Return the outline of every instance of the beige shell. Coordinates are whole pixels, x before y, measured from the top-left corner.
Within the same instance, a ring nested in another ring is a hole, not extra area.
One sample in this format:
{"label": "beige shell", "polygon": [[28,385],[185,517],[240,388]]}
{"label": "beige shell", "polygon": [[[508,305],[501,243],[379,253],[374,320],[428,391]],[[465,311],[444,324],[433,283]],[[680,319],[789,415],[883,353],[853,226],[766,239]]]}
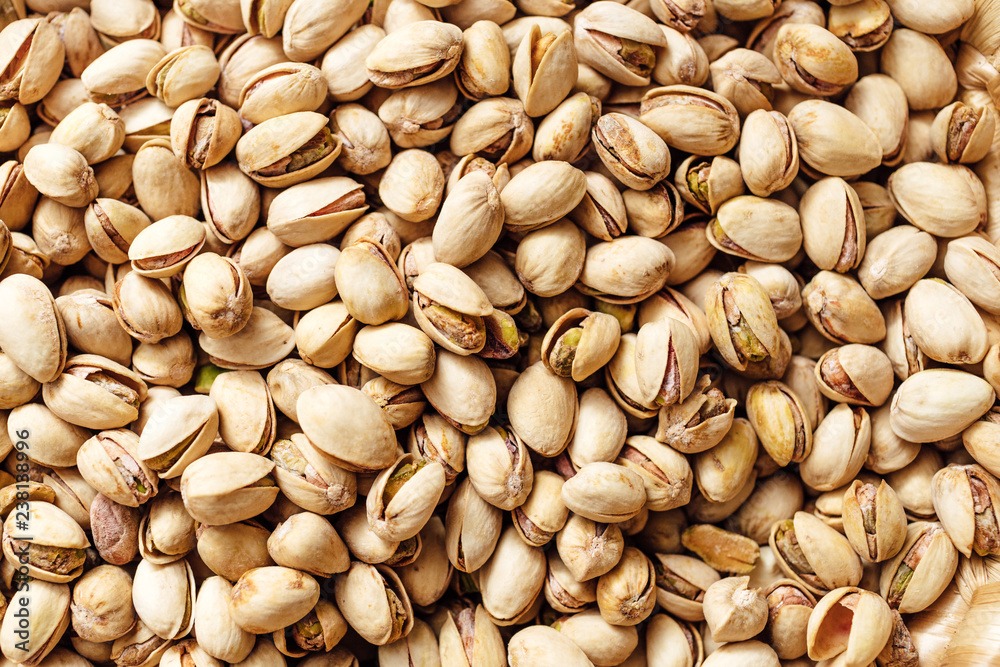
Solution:
{"label": "beige shell", "polygon": [[132,269],[140,275],[151,278],[166,278],[181,272],[186,264],[202,249],[206,240],[206,227],[199,221],[186,215],[173,215],[162,219],[144,228],[133,240],[128,251]]}
{"label": "beige shell", "polygon": [[514,176],[499,195],[506,213],[504,225],[508,229],[525,232],[541,228],[556,221],[570,212],[579,204],[586,192],[586,176],[582,171],[566,162],[550,160],[533,164]]}
{"label": "beige shell", "polygon": [[[236,145],[235,153],[241,169],[261,185],[272,187],[286,187],[303,182],[319,174],[332,164],[339,155],[341,148],[340,140],[331,134],[327,128],[328,118],[315,112],[303,111],[288,114],[264,121],[242,136]],[[328,145],[315,160],[294,171],[272,176],[260,173],[265,169],[289,157],[317,136],[324,137]]]}
{"label": "beige shell", "polygon": [[312,610],[319,598],[320,588],[314,578],[304,572],[279,566],[253,568],[241,576],[231,591],[229,610],[234,621],[245,631],[260,634],[275,632],[295,623]]}
{"label": "beige shell", "polygon": [[[58,416],[71,423],[88,428],[117,428],[126,426],[138,417],[138,404],[145,399],[147,387],[135,372],[108,359],[95,355],[86,354],[72,357],[67,360],[63,374],[51,382],[43,385],[43,398],[47,406]],[[107,388],[105,383],[118,385],[114,390]]]}
{"label": "beige shell", "polygon": [[385,540],[399,542],[414,537],[424,527],[437,504],[445,487],[444,467],[438,462],[428,462],[410,477],[386,504],[384,497],[385,489],[391,477],[403,466],[417,464],[412,455],[406,454],[379,474],[368,493],[366,506],[369,522],[373,531]]}
{"label": "beige shell", "polygon": [[0,283],[0,344],[8,358],[22,370],[37,381],[43,383],[55,380],[62,371],[66,361],[67,343],[65,327],[50,290],[39,279],[23,274],[9,276]]}
{"label": "beige shell", "polygon": [[492,248],[502,232],[505,215],[499,192],[489,175],[484,172],[474,172],[463,177],[449,191],[440,208],[432,235],[435,260],[461,268],[476,261]]}
{"label": "beige shell", "polygon": [[323,385],[308,389],[298,396],[297,407],[300,425],[312,444],[339,465],[351,471],[370,472],[384,469],[395,460],[396,439],[393,429],[377,405],[360,390],[340,385]]}
{"label": "beige shell", "polygon": [[349,178],[336,176],[311,180],[282,190],[274,199],[268,211],[267,227],[279,240],[288,245],[294,247],[325,241],[337,236],[368,209],[361,184]]}
{"label": "beige shell", "polygon": [[618,347],[621,331],[614,317],[606,313],[594,312],[581,308],[575,308],[565,312],[548,330],[543,340],[541,358],[546,367],[555,374],[562,375],[561,369],[553,368],[552,355],[559,339],[569,328],[580,327],[582,332],[574,353],[569,376],[576,382],[581,382],[605,366],[613,357]]}
{"label": "beige shell", "polygon": [[476,357],[458,355],[446,350],[439,350],[434,373],[429,380],[420,385],[429,402],[443,417],[462,431],[471,435],[477,433],[485,428],[495,408],[497,396],[496,382],[484,361]]}
{"label": "beige shell", "polygon": [[592,36],[592,31],[602,32],[620,38],[624,38],[650,46],[666,46],[666,38],[655,22],[647,16],[618,3],[602,1],[590,4],[581,12],[574,24],[574,36],[580,61],[615,81],[628,86],[640,86],[649,85],[650,75],[634,71],[626,66],[623,60],[617,58]]}
{"label": "beige shell", "polygon": [[112,500],[126,506],[137,507],[157,494],[157,475],[138,458],[139,435],[124,429],[116,429],[95,435],[81,446],[77,454],[77,465],[80,472],[91,486]]}
{"label": "beige shell", "polygon": [[250,519],[267,509],[278,495],[278,489],[269,478],[275,464],[261,455],[240,452],[219,452],[201,457],[186,467],[181,479],[181,492],[187,512],[199,522],[209,525],[222,525]]}
{"label": "beige shell", "polygon": [[699,347],[695,335],[687,324],[668,316],[642,326],[637,335],[635,352],[638,384],[644,402],[660,405],[684,401],[694,389],[699,367]]}
{"label": "beige shell", "polygon": [[[456,25],[435,21],[418,21],[388,35],[379,42],[365,60],[370,79],[382,88],[398,88],[419,85],[435,81],[449,75],[457,66],[462,50],[462,32]],[[429,66],[434,66],[428,74],[417,74],[412,71]]]}
{"label": "beige shell", "polygon": [[182,637],[190,632],[194,622],[195,582],[193,572],[189,563],[183,559],[164,565],[158,565],[146,560],[140,560],[135,572],[132,592],[133,604],[141,623],[158,636],[168,640]]}
{"label": "beige shell", "polygon": [[[90,542],[80,526],[68,514],[51,503],[32,501],[25,501],[26,507],[10,513],[4,523],[3,553],[8,563],[26,567],[28,575],[35,579],[57,583],[65,583],[77,578],[83,573],[83,565],[63,574],[41,568],[29,554],[26,564],[21,562],[21,550],[14,545],[15,541],[28,543],[28,550],[33,545],[53,547],[60,549],[81,551],[90,547]],[[27,513],[27,520],[22,520]]]}
{"label": "beige shell", "polygon": [[199,337],[199,345],[209,356],[212,362],[220,367],[232,370],[250,370],[266,368],[285,358],[294,347],[295,343],[293,330],[274,313],[261,307],[254,307],[249,319],[245,326],[235,334],[221,339],[209,337],[204,331]]}
{"label": "beige shell", "polygon": [[[347,572],[336,575],[334,582],[337,605],[349,624],[367,641],[376,645],[384,645],[409,633],[415,623],[410,600],[397,575],[391,568],[354,562]],[[398,628],[393,615],[398,613],[403,615],[403,624]]]}
{"label": "beige shell", "polygon": [[163,479],[167,479],[180,476],[186,467],[206,453],[217,435],[219,421],[215,403],[210,397],[198,395],[172,397],[150,417],[142,431],[138,450],[139,458]]}

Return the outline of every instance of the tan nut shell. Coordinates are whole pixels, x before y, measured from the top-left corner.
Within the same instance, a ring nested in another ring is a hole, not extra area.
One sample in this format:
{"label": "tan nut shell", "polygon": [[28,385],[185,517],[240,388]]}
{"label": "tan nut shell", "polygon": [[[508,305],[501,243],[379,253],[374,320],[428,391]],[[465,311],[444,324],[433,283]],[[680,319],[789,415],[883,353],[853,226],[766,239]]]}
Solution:
{"label": "tan nut shell", "polygon": [[268,478],[275,464],[264,456],[242,452],[220,452],[203,456],[186,467],[181,479],[181,491],[186,510],[196,520],[205,525],[222,525],[250,519],[264,511],[273,503],[279,492],[278,488],[272,484],[256,487],[257,482]]}
{"label": "tan nut shell", "polygon": [[339,465],[351,471],[372,472],[383,469],[394,461],[397,443],[393,429],[375,402],[358,389],[341,385],[322,385],[308,389],[300,394],[296,404],[301,427],[312,444]]}

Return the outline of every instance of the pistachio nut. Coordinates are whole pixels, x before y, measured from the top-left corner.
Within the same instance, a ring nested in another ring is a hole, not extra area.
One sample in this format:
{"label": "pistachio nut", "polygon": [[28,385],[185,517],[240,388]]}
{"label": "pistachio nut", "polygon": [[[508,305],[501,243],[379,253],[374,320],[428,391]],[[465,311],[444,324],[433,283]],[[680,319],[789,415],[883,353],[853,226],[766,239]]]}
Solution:
{"label": "pistachio nut", "polygon": [[376,45],[365,60],[369,79],[378,86],[393,89],[419,85],[432,82],[449,75],[457,67],[462,49],[462,32],[456,26],[436,21],[418,21],[402,28],[393,35],[388,35]]}
{"label": "pistachio nut", "polygon": [[158,565],[144,559],[139,561],[134,574],[132,592],[132,602],[140,622],[157,636],[167,640],[180,638],[190,632],[194,622],[194,608],[196,596],[194,575],[190,565],[185,559],[162,565]]}
{"label": "pistachio nut", "polygon": [[885,320],[874,301],[854,278],[829,271],[821,271],[803,288],[802,295],[804,309],[810,321],[817,330],[834,343],[875,344],[885,337]]}
{"label": "pistachio nut", "polygon": [[873,407],[881,406],[888,399],[893,387],[893,377],[891,363],[886,355],[876,348],[863,345],[851,344],[830,350],[822,355],[816,364],[814,371],[819,389],[826,397],[838,402]]}
{"label": "pistachio nut", "polygon": [[823,100],[809,99],[796,104],[787,115],[798,144],[799,156],[808,166],[821,174],[847,178],[861,175],[878,166],[882,162],[883,151],[877,135],[859,117],[843,107]]}
{"label": "pistachio nut", "polygon": [[157,475],[138,457],[139,435],[124,429],[116,429],[99,433],[83,444],[77,452],[77,467],[89,485],[115,502],[130,507],[136,507],[151,499],[157,493],[158,481]]}
{"label": "pistachio nut", "polygon": [[699,559],[689,556],[677,554],[659,554],[655,555],[654,565],[657,602],[667,611],[678,618],[695,622],[704,620],[703,603],[705,593],[710,586],[720,579],[719,573]]}
{"label": "pistachio nut", "polygon": [[304,63],[289,63],[285,62],[265,68],[251,77],[245,84],[239,95],[239,116],[253,123],[257,124],[281,115],[302,111],[316,111],[324,100],[326,91],[326,81],[320,68]]}
{"label": "pistachio nut", "polygon": [[894,558],[882,566],[880,581],[880,592],[892,609],[896,609],[903,613],[920,612],[938,599],[951,582],[959,560],[959,554],[939,523],[919,521],[908,524],[903,546]]}
{"label": "pistachio nut", "polygon": [[530,667],[557,662],[572,667],[587,667],[594,664],[583,650],[567,636],[552,627],[542,626],[532,626],[519,631],[511,638],[507,648],[507,663],[513,667]]}
{"label": "pistachio nut", "polygon": [[73,148],[60,144],[50,143],[33,146],[24,159],[24,173],[26,178],[41,194],[67,206],[74,207],[86,206],[98,196],[98,185],[92,169],[83,155]]}
{"label": "pistachio nut", "polygon": [[719,572],[739,574],[748,574],[753,570],[760,558],[761,551],[757,544],[748,538],[708,524],[695,524],[683,531],[681,541],[683,546],[697,555],[708,565]]}
{"label": "pistachio nut", "polygon": [[[406,313],[409,299],[406,285],[400,271],[390,259],[384,247],[375,240],[364,238],[343,250],[335,266],[335,280],[342,300],[351,316],[355,319],[366,324],[376,325],[400,318]],[[369,288],[377,284],[380,288],[375,292]]]}
{"label": "pistachio nut", "polygon": [[684,401],[694,389],[698,371],[699,345],[693,332],[684,322],[669,317],[665,317],[640,327],[635,346],[637,378],[643,401],[661,406]]}
{"label": "pistachio nut", "polygon": [[716,445],[725,437],[732,425],[737,401],[727,397],[717,388],[711,387],[709,377],[704,375],[697,382],[695,391],[685,400],[670,406],[663,406],[659,412],[659,424],[655,436],[658,441],[665,443],[681,453],[692,454],[708,450]]}
{"label": "pistachio nut", "polygon": [[498,508],[483,499],[474,488],[470,478],[458,484],[449,501],[446,517],[445,536],[447,555],[450,563],[461,572],[475,572],[485,563],[493,552],[501,531],[502,515]]}
{"label": "pistachio nut", "polygon": [[986,412],[994,401],[992,389],[987,382],[969,373],[951,369],[933,369],[915,373],[905,380],[895,392],[891,405],[891,422],[893,431],[900,437],[913,442],[930,442],[946,438],[959,433]]}
{"label": "pistachio nut", "polygon": [[280,630],[297,622],[307,615],[315,606],[319,598],[320,591],[318,583],[309,574],[289,568],[278,566],[257,567],[244,573],[232,588],[229,603],[229,613],[235,623],[245,631],[257,634],[264,634]]}
{"label": "pistachio nut", "polygon": [[531,546],[544,547],[565,524],[568,517],[568,510],[561,500],[560,495],[564,480],[559,474],[548,471],[536,471],[534,477],[530,492],[523,505],[510,511],[514,526],[521,538]]}
{"label": "pistachio nut", "polygon": [[267,214],[267,227],[282,243],[295,247],[326,241],[338,235],[367,210],[365,196],[360,184],[346,177],[325,177],[288,187],[276,196]]}
{"label": "pistachio nut", "polygon": [[[81,352],[98,355],[124,365],[128,363],[132,354],[131,338],[120,326],[114,314],[112,300],[104,292],[93,289],[83,289],[56,298],[56,304],[65,326],[68,343]],[[12,381],[10,388],[16,386]]]}
{"label": "pistachio nut", "polygon": [[574,38],[580,61],[615,81],[627,86],[643,86],[649,84],[651,75],[656,63],[655,47],[666,46],[666,38],[653,20],[631,8],[615,3],[602,1],[588,5],[580,14],[580,20],[574,22]]}
{"label": "pistachio nut", "polygon": [[51,382],[44,384],[42,396],[45,403],[54,414],[71,423],[88,428],[119,428],[127,425],[137,418],[139,404],[146,396],[146,385],[134,372],[110,360],[94,355],[85,355],[72,356],[67,360],[61,375]]}
{"label": "pistachio nut", "polygon": [[103,642],[112,641],[126,634],[135,624],[137,619],[131,603],[132,579],[124,569],[113,565],[102,565],[88,571],[74,586],[72,600],[70,605],[72,626],[74,631],[81,637],[93,642]]}
{"label": "pistachio nut", "polygon": [[[526,232],[541,228],[555,222],[575,209],[586,193],[587,186],[585,173],[566,162],[548,160],[529,166],[512,178],[500,193],[500,199],[505,211],[504,225],[507,229]],[[546,193],[544,197],[537,195],[542,192]]]}
{"label": "pistachio nut", "polygon": [[566,506],[575,513],[595,521],[614,523],[628,520],[637,514],[647,499],[642,476],[624,466],[606,462],[594,462],[581,467],[575,476],[566,481],[562,488],[561,497]]}
{"label": "pistachio nut", "polygon": [[773,307],[759,281],[745,274],[729,273],[711,285],[706,296],[706,313],[712,338],[726,362],[738,370],[746,370],[751,363],[763,361],[776,355],[779,350],[779,330]]}
{"label": "pistachio nut", "polygon": [[825,660],[837,657],[846,664],[868,664],[880,653],[890,637],[893,626],[893,617],[887,603],[874,593],[854,586],[845,586],[831,591],[819,600],[810,617],[807,627],[807,651],[810,658],[816,660]]}
{"label": "pistachio nut", "polygon": [[[781,75],[775,65],[768,57],[749,49],[735,48],[710,63],[709,67],[715,92],[730,100],[741,114],[748,120],[754,111],[760,110],[770,112],[774,96],[773,86],[782,82]],[[794,148],[794,137],[791,144]]]}
{"label": "pistachio nut", "polygon": [[41,100],[52,88],[59,79],[66,52],[57,28],[43,18],[21,18],[4,26],[6,34],[0,48],[0,67],[3,73],[0,77],[0,88],[3,99],[15,99],[22,104],[29,104]]}
{"label": "pistachio nut", "polygon": [[541,594],[547,570],[546,558],[542,549],[530,546],[521,539],[514,528],[508,528],[501,535],[492,556],[479,570],[479,586],[483,596],[483,606],[490,615],[494,623],[500,625],[510,625],[530,609]]}
{"label": "pistachio nut", "polygon": [[809,457],[812,447],[812,423],[808,412],[794,390],[784,383],[776,381],[755,383],[747,392],[746,403],[747,416],[763,447],[779,466],[784,466],[791,462],[800,462]]}
{"label": "pistachio nut", "polygon": [[679,85],[651,89],[643,96],[640,109],[640,120],[660,136],[669,146],[698,155],[720,155],[729,151],[739,140],[739,117],[736,109],[730,101],[720,95],[695,87]]}
{"label": "pistachio nut", "polygon": [[790,206],[776,200],[743,195],[728,200],[720,206],[715,218],[706,228],[706,234],[710,243],[722,252],[752,260],[776,263],[789,260],[799,251],[803,241],[803,232],[798,213]]}
{"label": "pistachio nut", "polygon": [[730,501],[746,486],[754,470],[753,464],[756,459],[758,450],[758,440],[753,428],[747,420],[736,419],[727,433],[715,447],[695,455],[692,466],[699,491],[709,501],[719,503]]}
{"label": "pistachio nut", "polygon": [[931,235],[910,225],[898,225],[882,233],[869,244],[858,268],[858,278],[864,288],[873,299],[880,299],[902,293],[926,274],[933,265],[937,254],[937,245]]}
{"label": "pistachio nut", "polygon": [[769,544],[777,559],[778,564],[786,575],[815,594],[822,595],[840,585],[853,586],[861,581],[862,569],[860,560],[845,537],[813,515],[800,511],[791,519],[775,521],[769,539]]}
{"label": "pistachio nut", "polygon": [[932,496],[935,512],[956,548],[968,558],[973,550],[980,556],[993,554],[1000,550],[1000,533],[997,529],[996,503],[1000,485],[990,473],[977,464],[961,466],[952,465],[937,471],[932,480]]}
{"label": "pistachio nut", "polygon": [[140,436],[138,447],[138,458],[151,470],[164,479],[179,477],[186,467],[206,453],[217,435],[219,420],[216,404],[210,397],[194,395],[171,398],[149,418]]}
{"label": "pistachio nut", "polygon": [[693,665],[702,663],[704,656],[704,648],[702,636],[693,624],[676,620],[667,614],[657,613],[650,617],[647,624],[646,647],[647,654],[654,655],[662,655],[667,654],[676,656],[676,664],[681,665],[689,664]]}
{"label": "pistachio nut", "polygon": [[181,495],[173,491],[158,494],[150,503],[147,511],[139,525],[139,550],[142,557],[158,564],[165,564],[182,559],[196,547],[196,537],[195,520],[186,512]]}
{"label": "pistachio nut", "polygon": [[384,469],[395,459],[396,440],[392,427],[374,401],[359,390],[352,387],[336,385],[323,385],[310,388],[300,394],[296,404],[301,427],[311,443],[337,465],[356,472],[371,472]]}
{"label": "pistachio nut", "polygon": [[524,105],[526,113],[531,117],[542,116],[556,108],[576,84],[577,56],[572,34],[567,31],[557,34],[547,32],[543,34],[538,26],[534,24],[523,39],[513,57],[512,66],[512,81],[514,89]]}
{"label": "pistachio nut", "polygon": [[689,501],[693,484],[693,476],[691,468],[685,456],[668,447],[664,447],[650,436],[633,436],[627,439],[616,463],[638,474],[642,479],[646,494],[646,508],[652,511],[664,511],[682,506]]}
{"label": "pistachio nut", "polygon": [[221,452],[205,455],[185,467],[181,480],[181,490],[185,507],[190,515],[201,523],[211,525],[228,524],[249,519],[261,513],[273,503],[279,490],[270,474],[275,466],[273,462],[260,455],[243,452]]}
{"label": "pistachio nut", "polygon": [[79,106],[62,119],[53,131],[49,141],[74,148],[91,164],[101,162],[113,156],[122,146],[125,136],[125,126],[119,115],[106,105],[87,102]]}
{"label": "pistachio nut", "polygon": [[0,329],[0,344],[7,358],[28,375],[39,382],[45,383],[55,380],[61,373],[66,362],[67,335],[64,323],[51,294],[39,279],[23,274],[15,274],[0,280],[0,319],[4,324]]}
{"label": "pistachio nut", "polygon": [[654,566],[651,560],[635,547],[626,547],[621,558],[614,568],[600,577],[597,586],[597,603],[602,617],[607,623],[618,626],[634,626],[648,618],[656,603],[656,591]]}
{"label": "pistachio nut", "polygon": [[729,577],[713,582],[705,592],[703,604],[706,622],[714,640],[727,642],[740,641],[754,637],[764,629],[769,617],[769,608],[761,589],[749,588],[749,577]]}
{"label": "pistachio nut", "polygon": [[503,33],[494,21],[481,19],[464,28],[463,35],[463,47],[459,62],[455,71],[455,81],[463,95],[469,99],[478,100],[504,94],[509,87],[511,55],[505,43]]}
{"label": "pistachio nut", "polygon": [[893,558],[902,548],[906,538],[906,520],[903,507],[892,488],[883,481],[877,487],[873,484],[855,480],[844,494],[843,520],[845,533],[857,553],[865,562],[882,562]]}
{"label": "pistachio nut", "polygon": [[434,373],[431,378],[420,385],[429,402],[441,416],[464,433],[473,435],[485,429],[496,406],[497,394],[496,382],[484,361],[474,356],[462,356],[443,349],[438,351]]}
{"label": "pistachio nut", "polygon": [[439,261],[461,268],[478,260],[490,249],[500,236],[505,218],[505,211],[497,188],[486,172],[467,174],[448,193],[439,211],[432,238],[435,258]]}
{"label": "pistachio nut", "polygon": [[[318,577],[330,577],[337,573],[345,571],[349,568],[349,557],[347,548],[328,520],[310,512],[303,512],[293,515],[278,525],[267,542],[268,553],[278,565],[300,570]],[[303,635],[301,626],[295,626],[299,631],[298,637],[293,630],[293,638],[295,642],[315,638]],[[309,615],[304,620],[309,621]]]}
{"label": "pistachio nut", "polygon": [[[36,665],[40,663],[53,651],[58,641],[69,626],[71,598],[69,585],[53,583],[42,580],[33,580],[30,586],[20,591],[18,595],[13,597],[9,606],[10,612],[4,614],[4,622],[0,627],[0,649],[9,660],[18,660],[22,663]],[[15,619],[14,613],[21,613],[21,618],[27,619],[27,628],[19,631],[28,633],[28,640],[22,640],[17,634],[19,627],[19,621]],[[31,613],[32,609],[36,610],[45,609],[47,613]]]}
{"label": "pistachio nut", "polygon": [[530,152],[534,136],[534,126],[519,100],[506,97],[484,99],[474,105],[457,120],[450,138],[450,149],[455,155],[462,156],[473,154],[487,159],[499,165],[515,162]]}
{"label": "pistachio nut", "polygon": [[606,113],[598,119],[591,132],[596,152],[605,166],[623,185],[638,191],[649,190],[665,177],[670,171],[670,155],[666,143],[651,129],[636,119],[620,113]]}
{"label": "pistachio nut", "polygon": [[578,288],[584,293],[617,304],[631,304],[640,301],[661,289],[673,267],[675,259],[672,251],[666,245],[644,237],[626,235],[610,241],[598,243],[588,248],[583,270],[579,279]]}
{"label": "pistachio nut", "polygon": [[[536,362],[522,372],[511,386],[507,400],[507,414],[511,426],[526,446],[542,456],[551,457],[559,455],[567,446],[573,434],[578,406],[576,386],[570,379],[556,375],[541,362]],[[539,413],[550,415],[549,419],[541,420],[537,419]]]}
{"label": "pistachio nut", "polygon": [[513,431],[496,426],[487,428],[469,438],[466,448],[466,465],[469,472],[469,479],[477,494],[488,503],[503,510],[512,510],[524,503],[532,488],[533,470],[526,446]]}
{"label": "pistachio nut", "polygon": [[484,318],[493,312],[493,306],[476,283],[464,273],[449,264],[439,263],[429,264],[413,282],[413,311],[417,322],[425,333],[433,340],[449,351],[463,355],[473,354],[482,350],[486,342]]}
{"label": "pistachio nut", "polygon": [[609,241],[625,232],[628,222],[623,199],[613,181],[605,176],[594,172],[586,172],[587,182],[587,192],[581,202],[570,214],[570,218],[586,232],[602,240]]}
{"label": "pistachio nut", "polygon": [[271,187],[285,187],[306,181],[326,169],[340,154],[341,142],[327,127],[328,118],[314,112],[303,111],[288,114],[264,121],[242,136],[237,143],[235,153],[241,169],[259,184]]}
{"label": "pistachio nut", "polygon": [[777,31],[774,40],[774,61],[785,82],[794,89],[805,94],[826,97],[835,95],[858,79],[858,63],[849,46],[835,35],[822,27],[806,23],[799,24],[788,22]]}
{"label": "pistachio nut", "polygon": [[554,160],[564,160],[572,163],[582,157],[589,149],[590,134],[600,115],[601,103],[599,99],[581,91],[567,97],[553,110],[541,120],[535,132],[532,156],[535,161]]}
{"label": "pistachio nut", "polygon": [[368,493],[367,508],[369,522],[373,531],[383,539],[400,542],[415,536],[428,521],[445,487],[444,467],[439,463],[425,459],[416,460],[411,454],[406,454],[379,474]]}
{"label": "pistachio nut", "polygon": [[77,578],[82,574],[88,548],[90,543],[82,529],[67,513],[50,503],[34,501],[25,501],[26,506],[21,510],[10,513],[4,523],[3,538],[3,554],[9,563],[25,567],[28,575],[35,579],[57,583],[65,583]]}

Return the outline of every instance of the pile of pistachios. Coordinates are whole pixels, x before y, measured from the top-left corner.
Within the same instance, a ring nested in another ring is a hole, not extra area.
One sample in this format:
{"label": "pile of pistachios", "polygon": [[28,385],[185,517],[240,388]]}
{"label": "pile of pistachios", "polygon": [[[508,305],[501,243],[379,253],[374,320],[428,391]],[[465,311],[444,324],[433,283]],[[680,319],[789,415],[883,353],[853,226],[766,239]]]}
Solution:
{"label": "pile of pistachios", "polygon": [[969,667],[1000,664],[1000,2],[986,0],[0,0],[0,651],[7,664],[37,667]]}

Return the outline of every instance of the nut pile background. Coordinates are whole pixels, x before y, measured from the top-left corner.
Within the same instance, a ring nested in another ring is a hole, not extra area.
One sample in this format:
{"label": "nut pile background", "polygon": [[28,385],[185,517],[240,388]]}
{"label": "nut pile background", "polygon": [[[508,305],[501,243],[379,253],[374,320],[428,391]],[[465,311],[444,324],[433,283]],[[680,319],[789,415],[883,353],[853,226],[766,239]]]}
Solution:
{"label": "nut pile background", "polygon": [[1000,642],[1000,294],[1000,5],[994,0],[638,0],[575,5],[569,0],[153,0],[0,0],[0,424],[2,545],[0,651],[10,663],[67,667],[496,666],[916,666],[997,664]]}

